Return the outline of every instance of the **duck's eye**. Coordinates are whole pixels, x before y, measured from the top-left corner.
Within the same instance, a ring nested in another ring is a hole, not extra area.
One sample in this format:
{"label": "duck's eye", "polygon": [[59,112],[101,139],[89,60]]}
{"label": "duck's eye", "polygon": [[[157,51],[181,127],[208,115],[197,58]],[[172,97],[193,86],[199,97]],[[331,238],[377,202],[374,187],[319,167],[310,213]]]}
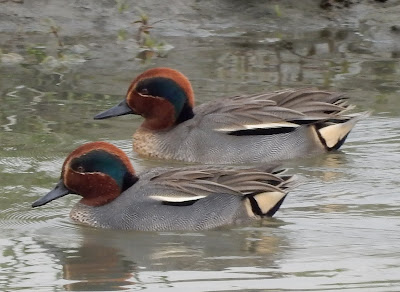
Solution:
{"label": "duck's eye", "polygon": [[149,93],[148,89],[144,87],[145,88],[141,88],[137,91],[141,94],[144,95],[148,95]]}
{"label": "duck's eye", "polygon": [[87,163],[85,163],[84,159],[82,162],[82,158],[83,159],[85,155],[82,156],[78,158],[74,158],[71,162],[70,167],[73,171],[77,172],[82,173],[86,172],[88,167]]}
{"label": "duck's eye", "polygon": [[76,167],[76,169],[77,171],[82,173],[86,171],[85,170],[83,166],[80,165]]}

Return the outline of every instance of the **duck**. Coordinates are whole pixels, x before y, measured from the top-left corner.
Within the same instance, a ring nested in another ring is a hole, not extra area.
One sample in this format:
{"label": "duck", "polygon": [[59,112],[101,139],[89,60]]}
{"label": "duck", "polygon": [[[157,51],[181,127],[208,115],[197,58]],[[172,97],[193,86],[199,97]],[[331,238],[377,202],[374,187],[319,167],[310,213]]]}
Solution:
{"label": "duck", "polygon": [[121,149],[107,142],[97,141],[83,144],[69,154],[62,166],[60,180],[50,192],[32,203],[33,208],[41,206],[69,194],[76,194],[82,197],[73,207],[70,213],[70,218],[79,223],[97,228],[148,231],[201,230],[214,229],[218,227],[241,224],[272,216],[277,212],[287,195],[299,182],[296,176],[284,174],[285,169],[268,166],[247,167],[220,165],[192,165],[178,168],[170,167],[157,167],[143,172],[137,175],[128,157]]}
{"label": "duck", "polygon": [[352,108],[344,94],[314,89],[289,89],[250,95],[241,95],[218,99],[195,106],[194,93],[190,82],[186,76],[177,70],[162,67],[149,69],[135,78],[130,85],[124,100],[115,106],[95,116],[94,119],[102,119],[129,114],[141,115],[145,120],[133,135],[133,150],[143,157],[209,164],[226,164],[265,163],[284,160],[337,150],[342,146],[355,124],[364,117],[369,116],[369,112],[350,114],[344,114]]}

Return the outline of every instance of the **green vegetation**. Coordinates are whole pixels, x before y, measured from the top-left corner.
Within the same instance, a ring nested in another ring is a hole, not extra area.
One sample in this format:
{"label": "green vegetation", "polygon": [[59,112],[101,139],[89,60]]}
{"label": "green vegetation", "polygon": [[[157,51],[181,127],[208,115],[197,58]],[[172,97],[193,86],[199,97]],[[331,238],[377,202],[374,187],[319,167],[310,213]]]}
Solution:
{"label": "green vegetation", "polygon": [[30,55],[34,57],[36,59],[37,63],[41,63],[47,56],[46,52],[45,51],[45,47],[41,46],[29,46],[26,48],[26,52]]}
{"label": "green vegetation", "polygon": [[[150,23],[149,16],[143,11],[139,8],[135,8],[139,15],[139,19],[132,22],[133,25],[138,25],[137,29],[135,33],[135,40],[138,47],[138,51],[136,57],[146,61],[154,57],[165,57],[169,51],[173,48],[173,46],[157,39],[151,35],[151,31],[156,23],[163,21],[164,20],[160,20]],[[125,1],[121,0],[117,0],[117,8],[120,13],[127,11],[128,7]],[[123,29],[118,31],[118,41],[128,41],[128,31]]]}

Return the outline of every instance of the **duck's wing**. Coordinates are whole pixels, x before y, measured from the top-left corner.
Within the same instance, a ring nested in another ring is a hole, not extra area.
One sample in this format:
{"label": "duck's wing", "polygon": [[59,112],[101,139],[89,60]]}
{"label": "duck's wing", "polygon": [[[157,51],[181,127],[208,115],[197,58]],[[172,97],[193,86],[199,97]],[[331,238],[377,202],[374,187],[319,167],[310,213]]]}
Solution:
{"label": "duck's wing", "polygon": [[289,132],[302,125],[318,123],[322,121],[337,120],[347,120],[351,118],[342,114],[345,111],[353,107],[348,104],[347,98],[343,94],[313,89],[288,89],[268,93],[219,99],[199,106],[195,108],[195,114],[199,117],[197,122],[200,127],[203,125],[216,131],[225,132],[235,135],[255,134],[269,134]]}
{"label": "duck's wing", "polygon": [[211,194],[228,194],[240,196],[252,196],[262,193],[274,193],[283,196],[294,186],[296,181],[295,177],[288,175],[284,175],[282,170],[272,170],[264,168],[244,168],[204,166],[195,166],[177,169],[170,168],[156,169],[148,173],[145,178],[148,183],[151,184],[152,192],[150,198],[158,201],[166,205],[186,206],[194,203]]}

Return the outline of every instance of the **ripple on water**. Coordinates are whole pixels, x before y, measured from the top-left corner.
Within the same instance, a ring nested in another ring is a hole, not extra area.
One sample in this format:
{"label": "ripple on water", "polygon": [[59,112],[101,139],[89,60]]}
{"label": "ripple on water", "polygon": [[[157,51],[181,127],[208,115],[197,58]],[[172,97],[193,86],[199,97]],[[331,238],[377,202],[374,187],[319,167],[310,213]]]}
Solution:
{"label": "ripple on water", "polygon": [[15,231],[19,233],[24,233],[43,228],[50,227],[58,230],[73,229],[75,224],[69,219],[69,206],[66,207],[64,201],[53,201],[51,207],[41,208],[31,208],[31,206],[24,203],[22,204],[14,204],[10,207],[0,211],[0,228],[5,231]]}
{"label": "ripple on water", "polygon": [[290,193],[287,201],[282,208],[289,207],[291,202],[295,202],[295,206],[315,208],[323,211],[331,210],[345,213],[350,216],[354,212],[359,213],[361,208],[365,208],[365,215],[369,216],[372,211],[371,206],[378,206],[382,212],[393,213],[393,206],[400,205],[400,197],[396,195],[400,184],[395,178],[400,176],[400,170],[398,166],[400,161],[400,150],[399,146],[400,134],[400,119],[384,118],[374,116],[360,122],[351,133],[346,143],[339,152],[314,157],[300,162],[301,167],[295,166],[294,172],[306,177],[305,182]]}
{"label": "ripple on water", "polygon": [[0,164],[2,167],[2,172],[5,173],[22,173],[27,172],[32,169],[34,159],[30,158],[18,157],[0,157]]}
{"label": "ripple on water", "polygon": [[[0,211],[0,244],[11,256],[0,259],[0,263],[12,280],[0,277],[0,285],[21,289],[37,285],[37,290],[47,291],[54,287],[76,290],[108,288],[114,290],[123,288],[204,291],[258,289],[262,287],[270,289],[301,289],[338,290],[345,287],[351,290],[386,287],[400,284],[398,278],[398,261],[396,257],[399,212],[396,207],[400,202],[395,189],[400,185],[391,179],[398,177],[398,145],[400,130],[398,119],[371,117],[355,128],[341,151],[294,162],[291,171],[307,178],[305,182],[290,193],[274,220],[265,220],[269,224],[243,227],[208,233],[162,233],[112,232],[81,227],[68,218],[69,211],[76,198],[63,198],[41,208],[32,209],[27,202],[21,203],[6,196],[21,196],[21,200],[33,199],[48,191],[49,177],[58,176],[64,157],[50,158],[46,160],[0,158],[0,162],[10,174],[26,180],[30,174],[21,175],[20,171],[30,171],[30,167],[36,167],[42,173],[46,188],[39,183],[32,183],[35,187],[2,186],[7,194],[0,199],[4,209]],[[111,141],[131,154],[131,140]],[[146,164],[137,158],[139,167]],[[11,233],[12,240],[2,239]],[[44,284],[37,279],[47,278]],[[384,271],[384,275],[379,274],[379,270]]]}

